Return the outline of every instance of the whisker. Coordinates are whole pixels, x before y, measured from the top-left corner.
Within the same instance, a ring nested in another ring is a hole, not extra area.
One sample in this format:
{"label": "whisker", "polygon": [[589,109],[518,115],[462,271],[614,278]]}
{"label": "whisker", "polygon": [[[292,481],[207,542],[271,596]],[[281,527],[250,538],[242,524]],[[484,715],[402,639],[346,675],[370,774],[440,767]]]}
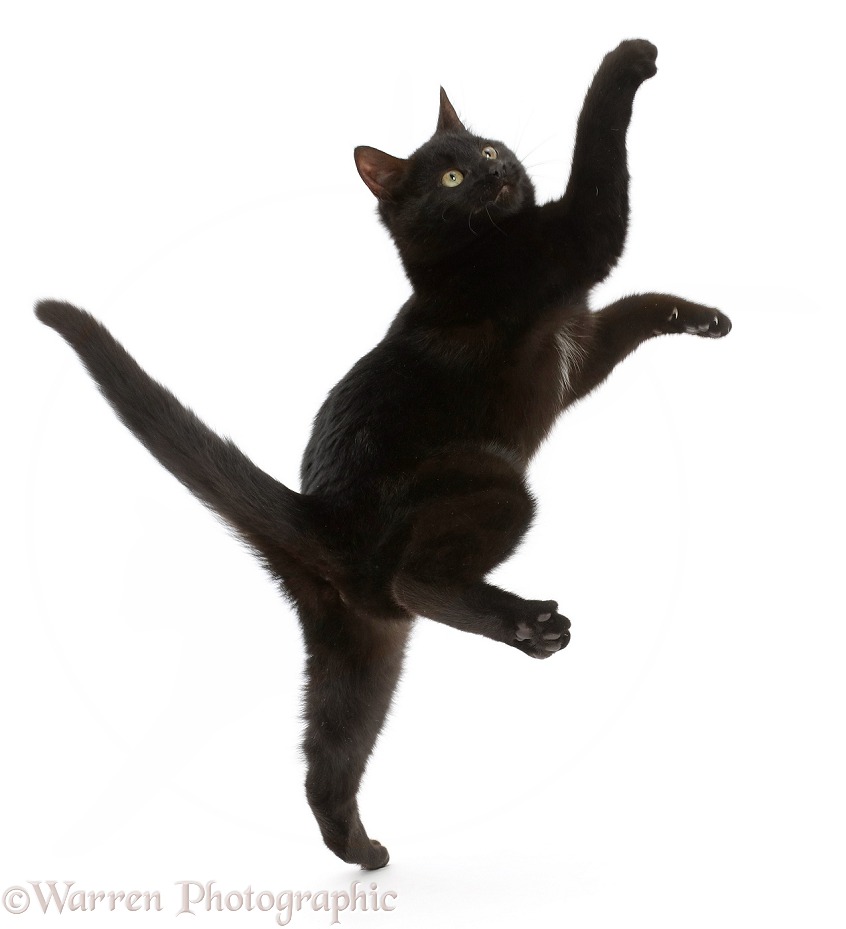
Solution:
{"label": "whisker", "polygon": [[487,204],[485,204],[485,211],[490,221],[497,230],[502,234],[507,236],[507,233],[497,225],[490,213]]}
{"label": "whisker", "polygon": [[514,151],[518,158],[522,161],[522,157],[520,156],[518,151],[519,147],[522,142],[523,136],[530,120],[530,116],[528,114],[523,121],[523,125],[519,133],[514,150]]}
{"label": "whisker", "polygon": [[566,163],[558,159],[551,159],[546,161],[534,162],[530,164],[523,164],[527,171],[532,170],[537,167],[553,164],[565,165]]}
{"label": "whisker", "polygon": [[555,134],[549,136],[544,140],[539,143],[522,157],[521,161],[529,157],[536,151],[544,145],[545,145],[555,138]]}

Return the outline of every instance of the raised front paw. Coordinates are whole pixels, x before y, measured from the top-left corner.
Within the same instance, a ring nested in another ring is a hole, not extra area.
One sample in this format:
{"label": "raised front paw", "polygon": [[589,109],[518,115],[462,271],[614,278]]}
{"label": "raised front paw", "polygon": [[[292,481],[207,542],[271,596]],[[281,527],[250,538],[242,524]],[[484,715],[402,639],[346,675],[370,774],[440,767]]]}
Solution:
{"label": "raised front paw", "polygon": [[553,601],[528,601],[524,613],[517,620],[512,644],[519,649],[532,657],[541,659],[547,658],[566,647],[570,639],[570,620],[557,613],[557,603]]}
{"label": "raised front paw", "polygon": [[637,86],[657,73],[656,59],[657,55],[657,47],[645,39],[631,39],[624,41],[613,51],[607,57],[607,63],[612,66],[621,75],[633,79]]}
{"label": "raised front paw", "polygon": [[721,338],[728,334],[732,327],[731,321],[726,315],[715,309],[695,304],[680,303],[673,307],[666,320],[664,327],[661,331],[671,333],[687,333],[710,338]]}

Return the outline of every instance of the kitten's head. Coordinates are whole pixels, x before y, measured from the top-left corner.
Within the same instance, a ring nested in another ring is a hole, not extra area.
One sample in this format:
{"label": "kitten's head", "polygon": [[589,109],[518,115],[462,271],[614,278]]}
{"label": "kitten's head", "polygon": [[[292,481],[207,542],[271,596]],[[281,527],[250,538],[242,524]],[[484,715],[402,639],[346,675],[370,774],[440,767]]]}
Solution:
{"label": "kitten's head", "polygon": [[406,266],[428,264],[446,257],[485,236],[500,234],[503,221],[534,204],[534,187],[516,155],[501,142],[474,135],[461,122],[442,87],[440,110],[435,135],[407,159],[396,158],[377,149],[361,146],[355,149],[356,166],[365,183],[378,200],[380,217],[393,237]]}

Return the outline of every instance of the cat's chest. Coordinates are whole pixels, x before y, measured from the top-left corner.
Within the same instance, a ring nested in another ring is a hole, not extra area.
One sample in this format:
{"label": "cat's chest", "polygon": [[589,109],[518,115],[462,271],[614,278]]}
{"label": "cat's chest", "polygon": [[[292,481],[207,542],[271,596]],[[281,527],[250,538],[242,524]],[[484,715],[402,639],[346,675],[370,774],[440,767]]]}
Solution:
{"label": "cat's chest", "polygon": [[501,392],[494,404],[495,415],[501,436],[523,455],[529,457],[534,453],[573,394],[583,360],[583,350],[575,331],[565,324],[554,331],[528,340],[516,350],[504,368],[500,384]]}

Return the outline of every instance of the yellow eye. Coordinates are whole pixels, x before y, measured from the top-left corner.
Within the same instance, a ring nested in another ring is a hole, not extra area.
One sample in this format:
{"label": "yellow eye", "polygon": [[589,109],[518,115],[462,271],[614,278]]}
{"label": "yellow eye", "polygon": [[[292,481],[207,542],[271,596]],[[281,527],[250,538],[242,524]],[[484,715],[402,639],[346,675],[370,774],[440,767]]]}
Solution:
{"label": "yellow eye", "polygon": [[442,177],[441,182],[443,186],[453,188],[451,187],[456,187],[462,183],[464,178],[462,172],[455,170],[449,170]]}
{"label": "yellow eye", "polygon": [[482,151],[483,156],[487,159],[491,160],[495,160],[497,157],[497,153],[496,149],[491,146],[486,146]]}

